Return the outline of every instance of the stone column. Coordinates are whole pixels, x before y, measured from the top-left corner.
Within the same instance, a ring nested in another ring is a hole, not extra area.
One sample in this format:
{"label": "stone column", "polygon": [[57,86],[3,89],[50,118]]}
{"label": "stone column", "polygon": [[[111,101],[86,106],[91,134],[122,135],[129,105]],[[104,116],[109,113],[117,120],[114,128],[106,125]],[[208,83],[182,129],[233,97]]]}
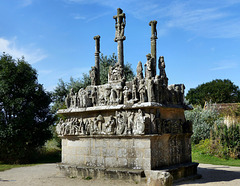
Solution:
{"label": "stone column", "polygon": [[124,64],[124,60],[123,47],[123,41],[127,38],[124,35],[124,30],[126,22],[125,15],[125,14],[122,9],[118,8],[117,11],[117,15],[112,17],[115,19],[115,27],[116,31],[115,33],[115,37],[114,41],[118,43],[118,48],[117,46],[118,52],[118,62],[123,68]]}
{"label": "stone column", "polygon": [[93,38],[94,39],[96,43],[95,44],[95,59],[96,75],[97,75],[96,80],[96,85],[99,85],[100,83],[100,68],[99,63],[100,59],[99,55],[100,51],[100,36],[98,35]]}
{"label": "stone column", "polygon": [[124,60],[123,45],[123,40],[119,40],[117,41],[118,45],[117,47],[118,55],[118,61],[121,66],[124,66]]}
{"label": "stone column", "polygon": [[153,73],[153,77],[155,77],[156,73],[156,57],[157,59],[156,54],[156,39],[158,39],[157,37],[157,33],[156,26],[157,22],[158,21],[154,20],[149,22],[149,26],[151,26],[151,55],[153,59],[153,63],[152,68],[153,72],[151,73]]}

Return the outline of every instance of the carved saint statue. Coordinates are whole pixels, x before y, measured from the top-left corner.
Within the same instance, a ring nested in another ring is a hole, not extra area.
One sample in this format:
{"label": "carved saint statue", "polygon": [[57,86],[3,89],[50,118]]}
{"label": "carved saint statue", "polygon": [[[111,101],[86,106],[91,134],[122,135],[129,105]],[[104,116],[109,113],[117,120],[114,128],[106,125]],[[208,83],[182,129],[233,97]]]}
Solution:
{"label": "carved saint statue", "polygon": [[114,117],[111,115],[110,116],[109,120],[106,124],[105,122],[105,130],[106,134],[112,135],[115,134],[116,130],[115,132],[116,122],[116,121]]}
{"label": "carved saint statue", "polygon": [[92,66],[91,69],[90,73],[91,85],[97,85],[97,70],[95,66]]}
{"label": "carved saint statue", "polygon": [[92,105],[95,106],[97,105],[97,89],[98,88],[94,87],[91,94],[92,101]]}
{"label": "carved saint statue", "polygon": [[159,66],[160,74],[161,79],[162,78],[166,78],[167,76],[166,77],[165,66],[164,58],[165,57],[161,56],[159,58],[158,68]]}
{"label": "carved saint statue", "polygon": [[140,101],[141,103],[145,102],[146,92],[145,82],[143,78],[141,81],[140,79],[140,82],[138,90],[140,97]]}
{"label": "carved saint statue", "polygon": [[134,131],[134,134],[145,134],[145,117],[141,109],[139,109],[137,114],[136,125],[136,131]]}
{"label": "carved saint statue", "polygon": [[145,65],[145,78],[147,79],[151,79],[152,77],[152,72],[153,68],[152,70],[153,61],[151,55],[152,54],[147,54],[146,57],[147,57],[147,61]]}
{"label": "carved saint statue", "polygon": [[122,135],[122,134],[126,133],[126,127],[127,129],[126,122],[125,120],[127,119],[123,116],[125,115],[119,112],[116,112],[117,123],[117,127],[116,132],[118,135]]}

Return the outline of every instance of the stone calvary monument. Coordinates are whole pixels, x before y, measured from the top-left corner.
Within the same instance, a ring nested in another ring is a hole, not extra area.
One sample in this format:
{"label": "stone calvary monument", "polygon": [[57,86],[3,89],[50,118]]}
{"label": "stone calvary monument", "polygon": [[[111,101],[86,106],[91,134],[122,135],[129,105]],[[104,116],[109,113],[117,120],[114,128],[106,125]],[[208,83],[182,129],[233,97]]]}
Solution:
{"label": "stone calvary monument", "polygon": [[[162,186],[170,180],[177,180],[186,177],[192,177],[197,175],[197,163],[192,163],[191,158],[191,146],[192,124],[184,118],[184,110],[191,109],[184,102],[184,85],[180,84],[168,85],[168,78],[166,74],[164,57],[161,55],[157,61],[156,49],[157,31],[156,29],[157,21],[152,21],[148,24],[151,26],[151,53],[146,55],[146,62],[144,65],[144,77],[142,61],[138,63],[136,77],[130,81],[126,81],[123,71],[124,64],[123,41],[127,38],[123,35],[126,23],[126,17],[122,10],[119,8],[116,16],[112,16],[115,20],[115,37],[114,41],[117,42],[118,62],[109,68],[108,79],[108,83],[100,86],[100,67],[99,63],[100,43],[100,36],[95,36],[95,65],[90,70],[91,85],[74,93],[72,89],[66,97],[65,102],[67,109],[62,109],[57,112],[62,115],[67,119],[59,121],[56,128],[58,134],[62,140],[62,163],[59,164],[60,169],[69,175],[84,177],[99,177],[124,178],[130,178],[136,181],[141,181],[142,177],[146,177],[150,186],[161,182]],[[157,65],[161,74],[157,74],[156,69]]]}

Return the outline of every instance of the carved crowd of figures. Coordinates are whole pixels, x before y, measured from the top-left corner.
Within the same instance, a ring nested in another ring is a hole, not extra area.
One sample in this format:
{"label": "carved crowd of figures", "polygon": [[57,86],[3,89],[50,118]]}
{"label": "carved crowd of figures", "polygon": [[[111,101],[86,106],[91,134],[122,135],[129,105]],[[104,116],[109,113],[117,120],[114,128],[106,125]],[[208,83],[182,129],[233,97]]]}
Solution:
{"label": "carved crowd of figures", "polygon": [[[152,67],[153,59],[149,53],[147,56],[147,61],[145,65],[145,78],[143,78],[143,69],[141,61],[137,64],[137,74],[135,78],[131,81],[125,82],[125,79],[123,75],[123,69],[121,65],[117,63],[117,64],[109,69],[108,80],[108,84],[95,86],[94,81],[91,86],[85,89],[81,89],[76,93],[71,89],[65,100],[67,108],[71,107],[75,108],[79,108],[95,106],[113,105],[124,104],[130,104],[148,102],[155,102],[165,104],[177,104],[182,105],[184,101],[184,90],[185,88],[183,84],[168,85],[168,79],[165,70],[165,66],[164,57],[160,56],[158,61],[158,65],[160,73],[159,75],[153,76],[153,72]],[[96,76],[94,68],[93,68],[90,74],[92,81],[96,80]]]}
{"label": "carved crowd of figures", "polygon": [[133,135],[140,135],[145,134],[145,116],[141,109],[140,108],[137,112],[131,111],[116,111],[115,117],[111,115],[107,118],[103,118],[102,115],[98,115],[98,116],[92,119],[86,118],[85,119],[81,118],[73,118],[67,119],[64,121],[61,119],[57,125],[56,130],[58,134],[63,136],[66,135]]}

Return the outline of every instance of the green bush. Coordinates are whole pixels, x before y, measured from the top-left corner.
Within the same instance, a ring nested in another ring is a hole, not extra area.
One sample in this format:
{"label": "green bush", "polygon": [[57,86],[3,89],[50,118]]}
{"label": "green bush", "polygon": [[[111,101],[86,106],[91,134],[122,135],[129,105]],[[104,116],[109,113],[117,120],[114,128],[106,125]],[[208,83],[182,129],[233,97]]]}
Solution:
{"label": "green bush", "polygon": [[216,110],[212,108],[208,109],[204,109],[200,107],[202,106],[196,106],[193,110],[189,111],[185,111],[185,113],[186,119],[192,121],[193,125],[193,132],[192,139],[192,143],[197,144],[202,140],[209,139],[210,137],[210,132],[213,128],[215,124],[218,125],[222,122],[223,119],[221,118]]}
{"label": "green bush", "polygon": [[240,158],[240,124],[232,125],[229,127],[225,126],[227,125],[221,124],[223,125],[216,126],[215,130],[213,130],[212,140],[215,141],[219,141],[222,145],[223,146],[228,149],[227,152],[227,156],[231,157],[232,158]]}

